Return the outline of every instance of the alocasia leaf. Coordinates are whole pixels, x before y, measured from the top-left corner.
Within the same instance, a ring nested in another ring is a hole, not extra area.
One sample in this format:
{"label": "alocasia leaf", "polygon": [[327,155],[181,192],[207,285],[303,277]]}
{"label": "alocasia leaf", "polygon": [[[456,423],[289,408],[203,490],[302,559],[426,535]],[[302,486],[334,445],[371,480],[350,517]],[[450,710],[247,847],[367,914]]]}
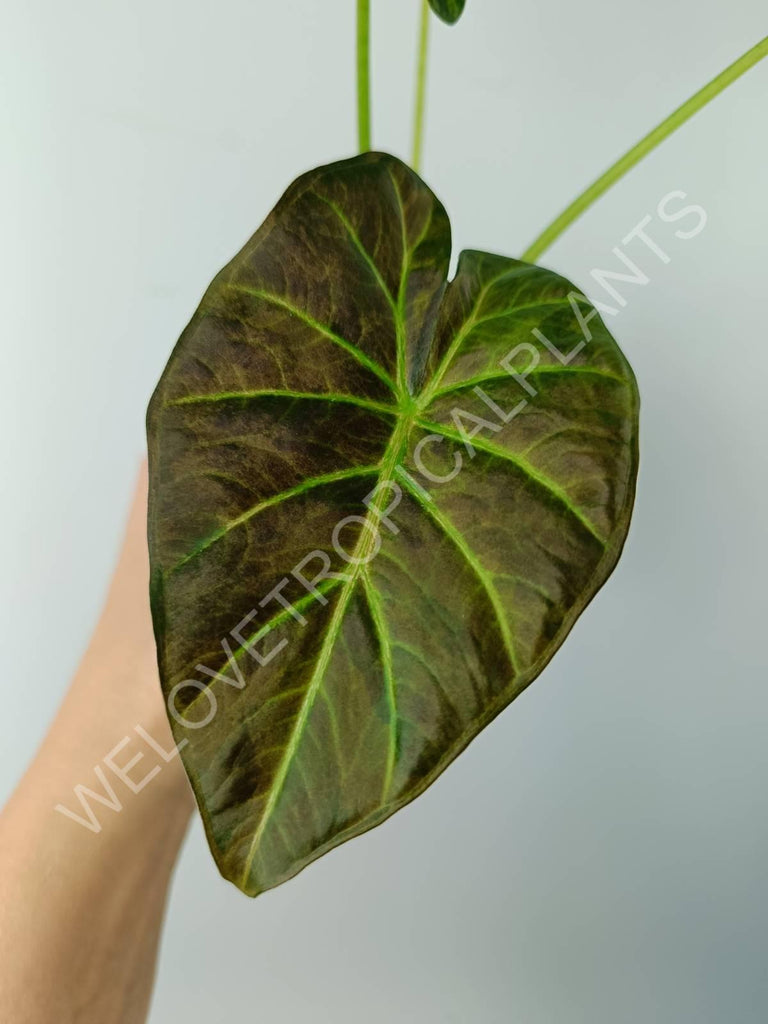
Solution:
{"label": "alocasia leaf", "polygon": [[632,371],[594,309],[565,279],[543,268],[480,252],[462,252],[454,280],[447,285],[451,230],[444,209],[417,175],[391,156],[371,153],[307,173],[292,185],[256,234],[213,282],[171,356],[149,408],[151,594],[161,676],[175,734],[203,816],[212,851],[223,874],[252,896],[284,881],[327,850],[377,824],[424,790],[480,730],[539,674],[618,560],[630,520],[637,465],[638,396]]}
{"label": "alocasia leaf", "polygon": [[450,24],[455,23],[461,16],[465,6],[466,0],[428,0],[432,9],[441,19]]}

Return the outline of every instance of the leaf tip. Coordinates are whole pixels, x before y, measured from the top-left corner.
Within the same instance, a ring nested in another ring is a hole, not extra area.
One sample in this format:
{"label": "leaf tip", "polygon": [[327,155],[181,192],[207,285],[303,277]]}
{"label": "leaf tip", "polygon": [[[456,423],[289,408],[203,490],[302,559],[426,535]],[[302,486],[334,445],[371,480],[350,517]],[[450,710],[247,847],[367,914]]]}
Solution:
{"label": "leaf tip", "polygon": [[429,0],[430,6],[433,11],[441,20],[450,25],[455,24],[461,16],[464,10],[466,0]]}

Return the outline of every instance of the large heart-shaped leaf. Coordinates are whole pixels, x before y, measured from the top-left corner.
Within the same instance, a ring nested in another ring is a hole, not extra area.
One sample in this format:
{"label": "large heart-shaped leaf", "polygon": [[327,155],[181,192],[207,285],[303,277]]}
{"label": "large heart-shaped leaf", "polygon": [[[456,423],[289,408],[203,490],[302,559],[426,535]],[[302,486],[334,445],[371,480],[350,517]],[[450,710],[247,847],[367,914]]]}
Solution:
{"label": "large heart-shaped leaf", "polygon": [[617,561],[627,531],[636,477],[638,397],[632,371],[594,309],[566,280],[543,268],[479,252],[462,252],[455,279],[446,286],[451,230],[443,207],[416,174],[391,156],[372,153],[307,173],[292,185],[253,238],[213,282],[168,363],[149,409],[151,593],[162,683],[172,711],[172,723],[220,871],[250,895],[275,886],[335,845],[372,827],[423,791],[484,726],[538,675]]}
{"label": "large heart-shaped leaf", "polygon": [[432,9],[441,19],[450,24],[455,23],[461,16],[465,6],[466,0],[428,0]]}

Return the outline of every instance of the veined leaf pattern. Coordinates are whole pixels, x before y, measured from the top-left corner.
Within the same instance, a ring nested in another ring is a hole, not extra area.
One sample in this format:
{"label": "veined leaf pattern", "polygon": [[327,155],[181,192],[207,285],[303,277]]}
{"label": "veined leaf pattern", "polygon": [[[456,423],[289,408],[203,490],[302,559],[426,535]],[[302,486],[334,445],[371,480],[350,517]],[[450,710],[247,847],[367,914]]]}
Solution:
{"label": "veined leaf pattern", "polygon": [[444,209],[419,177],[394,157],[372,153],[310,172],[294,182],[254,237],[212,283],[171,356],[149,410],[151,595],[162,687],[174,710],[170,720],[221,872],[251,896],[279,884],[329,849],[381,822],[424,790],[481,729],[540,673],[618,559],[629,525],[637,467],[638,394],[630,367],[595,311],[568,281],[546,269],[484,252],[464,251],[449,285],[450,227]]}

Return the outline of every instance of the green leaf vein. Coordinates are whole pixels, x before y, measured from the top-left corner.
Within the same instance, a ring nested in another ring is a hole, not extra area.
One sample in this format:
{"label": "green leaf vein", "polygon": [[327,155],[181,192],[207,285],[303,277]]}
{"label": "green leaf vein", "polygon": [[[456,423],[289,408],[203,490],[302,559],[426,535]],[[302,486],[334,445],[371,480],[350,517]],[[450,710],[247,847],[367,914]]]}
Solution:
{"label": "green leaf vein", "polygon": [[335,393],[299,392],[290,390],[272,389],[257,391],[236,391],[184,396],[167,401],[167,406],[171,407],[232,401],[245,401],[278,398],[306,401],[316,401],[351,404],[371,411],[395,416],[399,414],[397,406],[345,394]]}
{"label": "green leaf vein", "polygon": [[502,638],[515,675],[519,674],[520,667],[508,621],[504,613],[503,604],[490,574],[482,564],[464,536],[446,516],[440,511],[435,503],[426,501],[418,490],[407,478],[402,478],[402,483],[412,496],[428,514],[461,553],[474,572],[493,608]]}
{"label": "green leaf vein", "polygon": [[380,464],[363,467],[354,467],[333,472],[304,480],[299,484],[283,491],[253,506],[234,519],[230,521],[199,543],[170,570],[174,573],[230,532],[248,521],[266,509],[282,503],[319,487],[350,479],[376,474],[379,470]]}
{"label": "green leaf vein", "polygon": [[[570,366],[543,365],[525,373],[526,378],[549,375],[556,376],[591,376],[605,379],[629,388],[629,382],[623,377],[601,369],[582,365]],[[511,381],[515,378],[506,370],[482,374],[441,388],[432,395],[432,402],[444,395],[498,380],[507,379]]]}
{"label": "green leaf vein", "polygon": [[284,309],[324,336],[350,353],[353,357],[387,384],[393,392],[397,395],[397,387],[389,374],[380,364],[368,356],[354,344],[339,335],[326,325],[314,318],[308,313],[287,300],[277,295],[258,289],[251,288],[241,283],[229,285],[234,289],[271,303]]}
{"label": "green leaf vein", "polygon": [[386,800],[391,787],[397,753],[398,715],[392,655],[392,645],[382,603],[367,571],[363,571],[361,575],[364,591],[377,636],[381,657],[381,661],[384,678],[385,692],[389,713],[389,739],[386,766],[381,800]]}
{"label": "green leaf vein", "polygon": [[591,521],[556,482],[538,470],[530,463],[506,449],[478,437],[469,438],[454,430],[443,425],[419,418],[418,425],[428,431],[441,435],[462,445],[466,445],[514,465],[532,482],[548,492],[582,524],[604,548],[608,542]]}
{"label": "green leaf vein", "polygon": [[[256,855],[264,832],[272,817],[284,787],[287,775],[302,739],[312,707],[323,682],[337,640],[340,635],[345,615],[360,576],[360,566],[370,560],[372,539],[367,528],[363,526],[352,556],[352,564],[356,566],[348,581],[343,583],[339,597],[335,606],[299,712],[279,766],[271,785],[268,799],[257,827],[254,832],[245,861],[241,882],[242,888],[246,889]],[[409,420],[399,420],[379,467],[382,481],[389,480],[402,457],[411,427]],[[374,523],[387,497],[383,491],[368,506],[366,521]]]}

